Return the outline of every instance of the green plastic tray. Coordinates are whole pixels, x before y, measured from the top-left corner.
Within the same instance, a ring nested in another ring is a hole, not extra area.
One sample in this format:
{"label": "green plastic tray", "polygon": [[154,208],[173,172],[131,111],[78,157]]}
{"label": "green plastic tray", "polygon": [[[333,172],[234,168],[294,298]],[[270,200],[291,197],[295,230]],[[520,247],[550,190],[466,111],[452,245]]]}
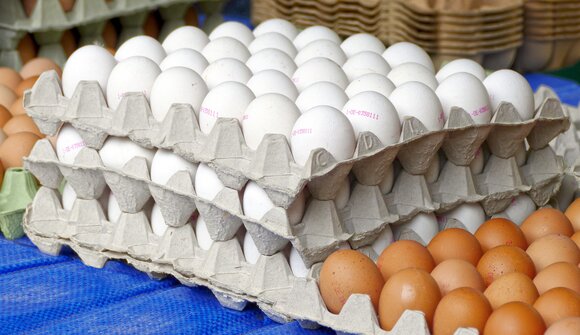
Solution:
{"label": "green plastic tray", "polygon": [[32,202],[38,188],[37,182],[31,173],[21,168],[11,168],[6,171],[0,193],[0,230],[7,239],[15,239],[23,236],[24,232],[22,226],[22,220],[24,212],[28,204]]}

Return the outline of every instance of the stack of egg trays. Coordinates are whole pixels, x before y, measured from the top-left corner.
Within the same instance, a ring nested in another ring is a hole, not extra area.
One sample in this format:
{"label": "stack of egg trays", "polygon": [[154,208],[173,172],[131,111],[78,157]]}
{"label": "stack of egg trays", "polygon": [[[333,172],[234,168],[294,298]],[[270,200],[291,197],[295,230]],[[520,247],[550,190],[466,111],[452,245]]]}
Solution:
{"label": "stack of egg trays", "polygon": [[[371,133],[360,134],[354,159],[338,163],[323,149],[313,151],[304,169],[295,164],[284,136],[267,135],[255,153],[246,148],[237,120],[219,119],[211,134],[204,136],[196,127],[195,113],[189,105],[174,104],[163,122],[154,121],[144,95],[137,93],[127,95],[116,111],[109,110],[97,82],[81,82],[71,100],[63,97],[58,76],[53,71],[42,74],[33,89],[25,93],[24,106],[44,134],[54,135],[63,123],[72,123],[88,145],[79,152],[73,165],[60,162],[48,140],[39,140],[26,160],[26,166],[43,184],[25,216],[25,230],[33,242],[46,253],[57,254],[62,245],[70,245],[87,265],[102,267],[108,259],[124,259],[138,269],[153,275],[170,274],[188,285],[209,286],[224,306],[241,310],[248,301],[254,302],[276,321],[298,319],[307,327],[320,324],[351,333],[381,333],[369,297],[353,295],[338,316],[328,312],[321,300],[316,281],[321,263],[330,253],[346,243],[375,259],[377,255],[369,246],[389,223],[403,223],[421,212],[447,211],[464,202],[481,202],[488,215],[502,211],[518,193],[526,192],[539,204],[545,204],[557,190],[563,176],[563,164],[548,145],[550,140],[568,127],[569,121],[558,100],[549,98],[540,103],[534,119],[522,123],[511,104],[500,105],[490,125],[475,126],[463,110],[454,110],[443,131],[428,132],[417,119],[405,120],[400,144],[383,148]],[[207,163],[215,169],[226,186],[211,202],[196,196],[189,173],[178,172],[164,186],[151,183],[146,161],[138,156],[130,160],[121,171],[104,167],[97,152],[108,136],[125,136],[144,146],[167,148],[191,161]],[[238,192],[250,178],[263,187],[277,206],[258,221],[243,216]],[[284,210],[307,184],[312,196],[301,223],[291,227]],[[169,228],[161,238],[153,235],[143,207],[151,196],[158,205]],[[207,252],[199,248],[190,220],[196,208],[205,219],[212,239],[216,241]],[[107,185],[116,197],[123,214],[114,225],[107,221],[98,200]],[[307,265],[312,266],[307,278],[294,278],[284,253],[289,240],[298,251]],[[425,322],[420,313],[407,311],[392,333],[427,333]],[[249,232],[262,256],[254,266],[246,262],[237,235],[241,225]],[[347,207],[337,212],[333,200],[340,182],[352,171],[356,178]],[[424,175],[440,147],[446,153],[447,160],[436,183],[427,184]],[[382,195],[378,186],[396,156],[402,167],[391,193]],[[63,210],[56,190],[64,176],[78,196],[71,211]],[[491,155],[482,174],[472,176],[469,165],[486,138]],[[527,164],[520,169],[513,156],[527,138],[530,149]]]}
{"label": "stack of egg trays", "polygon": [[[81,36],[80,45],[91,44],[98,42],[103,43],[102,34],[106,21],[112,18],[122,17],[123,31],[119,39],[120,43],[129,38],[144,33],[141,29],[149,11],[159,8],[165,23],[160,34],[161,38],[175,28],[184,24],[183,17],[188,7],[197,1],[214,2],[222,2],[218,0],[115,0],[109,2],[105,0],[76,0],[71,12],[65,13],[58,0],[37,0],[35,7],[29,18],[25,13],[20,0],[2,0],[2,10],[0,10],[0,66],[8,66],[19,70],[22,65],[17,47],[22,37],[28,33],[32,33],[36,42],[40,45],[38,56],[50,58],[62,66],[67,58],[60,44],[63,31],[77,27]],[[219,10],[219,7],[205,6],[209,10]]]}

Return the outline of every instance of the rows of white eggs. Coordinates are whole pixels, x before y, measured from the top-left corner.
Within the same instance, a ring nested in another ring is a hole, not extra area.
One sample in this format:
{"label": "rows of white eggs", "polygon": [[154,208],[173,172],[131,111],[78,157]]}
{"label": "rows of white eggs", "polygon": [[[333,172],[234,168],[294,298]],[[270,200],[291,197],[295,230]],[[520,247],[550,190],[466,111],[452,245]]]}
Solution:
{"label": "rows of white eggs", "polygon": [[62,79],[64,95],[70,98],[80,80],[95,80],[99,82],[110,108],[115,109],[124,95],[129,92],[142,92],[150,102],[153,116],[162,122],[172,103],[189,103],[196,112],[202,132],[209,134],[219,116],[239,119],[248,146],[255,150],[266,133],[282,134],[288,139],[296,162],[304,166],[312,149],[324,148],[339,160],[351,159],[359,132],[369,131],[375,134],[385,146],[399,142],[402,120],[415,116],[430,130],[441,130],[453,105],[465,109],[477,124],[489,123],[493,112],[502,101],[512,102],[523,120],[532,119],[534,111],[533,94],[528,82],[518,73],[508,70],[497,71],[486,78],[484,69],[472,60],[462,59],[449,63],[435,74],[432,61],[422,49],[411,43],[398,43],[387,48],[373,35],[357,34],[342,42],[336,33],[322,26],[313,26],[300,32],[288,21],[274,19],[261,24],[253,32],[241,23],[227,22],[220,25],[208,36],[200,29],[193,27],[181,27],[172,32],[162,44],[147,36],[134,37],[121,45],[114,56],[99,46],[86,46],[73,53],[65,65]]}
{"label": "rows of white eggs", "polygon": [[[71,97],[78,83],[83,80],[97,81],[106,97],[109,107],[114,110],[127,92],[142,92],[149,100],[154,117],[161,122],[172,103],[189,103],[196,112],[202,132],[209,133],[219,116],[239,119],[248,146],[255,150],[266,133],[283,134],[289,140],[296,163],[304,165],[312,149],[325,148],[338,160],[352,158],[357,136],[362,131],[371,131],[386,145],[399,142],[401,121],[410,116],[416,117],[430,130],[441,129],[452,106],[463,107],[478,124],[489,123],[494,110],[501,101],[512,102],[523,120],[533,118],[533,92],[523,77],[510,70],[499,71],[487,77],[479,64],[465,59],[451,62],[436,73],[429,57],[421,48],[409,43],[399,43],[387,48],[375,37],[367,34],[354,35],[343,41],[330,29],[318,26],[308,28],[299,33],[291,23],[277,18],[260,24],[253,32],[239,23],[227,22],[217,27],[209,36],[195,27],[178,28],[168,36],[162,44],[146,36],[139,36],[124,42],[114,56],[99,46],[88,46],[78,49],[65,64],[62,77],[64,96]],[[134,156],[145,157],[150,165],[151,180],[164,185],[175,172],[185,170],[190,171],[197,195],[211,201],[224,186],[213,170],[203,164],[193,164],[166,150],[155,151],[143,148],[124,138],[111,138],[107,140],[99,153],[105,166],[120,169]],[[250,181],[242,194],[243,211],[246,216],[259,220],[274,206],[262,188]],[[57,153],[60,160],[72,164],[77,153],[84,146],[81,138],[71,126],[61,128],[57,142]],[[469,223],[474,232],[486,216],[479,204],[464,204],[445,216]],[[414,229],[427,243],[442,225],[433,214],[421,214],[404,226]],[[299,223],[303,214],[307,195],[303,194],[288,211],[292,224]],[[161,236],[167,227],[157,206],[153,205],[151,217],[152,231]],[[196,231],[201,248],[210,247],[211,241],[203,220],[198,218]],[[388,228],[372,246],[378,254],[393,240],[393,232]],[[258,254],[251,237],[246,233],[243,249],[249,262],[255,262]],[[345,208],[350,192],[349,182],[346,178],[335,202],[338,209]],[[293,270],[299,275],[305,275],[305,267],[294,249],[290,260]],[[112,194],[109,198],[109,219],[115,223],[119,212]],[[383,193],[389,193],[395,174],[391,171],[380,186]],[[478,155],[480,167],[474,169],[479,173],[483,166],[483,155]],[[434,164],[434,177],[438,176],[438,162]]]}

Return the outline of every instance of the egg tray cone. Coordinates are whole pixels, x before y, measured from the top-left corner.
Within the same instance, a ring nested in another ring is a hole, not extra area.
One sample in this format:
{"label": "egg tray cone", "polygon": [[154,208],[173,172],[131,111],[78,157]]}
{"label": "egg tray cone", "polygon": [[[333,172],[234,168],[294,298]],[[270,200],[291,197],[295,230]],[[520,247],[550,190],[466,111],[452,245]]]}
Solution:
{"label": "egg tray cone", "polygon": [[[67,57],[61,43],[62,34],[68,29],[77,28],[80,35],[79,46],[103,42],[102,32],[108,19],[120,17],[123,28],[118,40],[119,44],[125,40],[143,33],[142,27],[146,17],[151,10],[158,9],[164,21],[159,37],[162,39],[175,28],[185,24],[183,17],[188,7],[197,2],[202,1],[219,3],[221,0],[119,0],[108,3],[103,0],[77,0],[69,13],[64,12],[58,0],[37,0],[36,5],[29,18],[25,14],[20,0],[4,0],[0,12],[0,65],[20,69],[23,64],[17,47],[22,38],[28,33],[33,34],[35,41],[39,44],[38,56],[50,58],[62,67]],[[208,14],[214,13],[209,5]]]}
{"label": "egg tray cone", "polygon": [[[364,295],[353,295],[347,301],[340,314],[336,315],[327,311],[318,289],[317,281],[320,265],[314,265],[306,278],[298,278],[293,276],[284,250],[269,256],[260,256],[255,265],[245,261],[240,242],[235,236],[227,240],[214,242],[209,250],[203,250],[198,246],[194,230],[190,222],[178,227],[169,227],[161,238],[152,233],[146,216],[141,210],[134,213],[122,213],[118,221],[113,224],[106,220],[98,200],[77,198],[71,211],[67,211],[62,208],[57,190],[43,186],[25,213],[24,228],[31,241],[43,252],[57,256],[64,245],[72,248],[86,265],[101,269],[108,260],[122,260],[155,278],[171,275],[187,286],[205,286],[210,288],[220,303],[227,308],[242,310],[249,302],[256,303],[269,317],[278,322],[298,320],[303,327],[314,328],[323,325],[346,333],[383,334],[430,334],[423,313],[412,311],[405,311],[391,332],[381,331],[369,297]],[[469,329],[458,329],[455,334],[478,334]]]}

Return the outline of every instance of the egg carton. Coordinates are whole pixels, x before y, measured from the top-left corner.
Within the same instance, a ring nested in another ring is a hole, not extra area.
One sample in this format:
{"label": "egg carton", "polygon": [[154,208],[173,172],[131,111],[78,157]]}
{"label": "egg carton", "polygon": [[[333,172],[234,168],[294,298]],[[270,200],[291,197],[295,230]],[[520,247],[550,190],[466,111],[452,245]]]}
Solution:
{"label": "egg carton", "polygon": [[[113,224],[106,220],[99,201],[95,199],[103,184],[87,184],[83,194],[87,199],[78,198],[70,211],[63,210],[56,189],[45,186],[41,187],[37,196],[25,214],[24,229],[31,240],[43,252],[58,256],[63,246],[69,246],[86,265],[101,269],[108,260],[122,260],[155,278],[171,275],[187,286],[208,286],[222,306],[236,310],[243,310],[248,302],[254,303],[272,319],[282,323],[297,319],[304,328],[315,328],[320,325],[327,326],[344,333],[379,334],[430,334],[423,312],[405,311],[393,329],[388,332],[380,329],[370,298],[365,295],[351,295],[339,315],[329,313],[320,295],[317,282],[321,264],[314,264],[306,278],[296,278],[288,265],[287,249],[268,256],[260,255],[255,265],[246,262],[238,237],[214,242],[208,251],[199,248],[192,225],[188,223],[179,227],[169,227],[161,238],[153,234],[146,216],[141,210],[135,213],[123,213],[117,223]],[[458,329],[455,334],[478,334],[472,329]],[[57,179],[46,178],[47,183],[55,187]]]}
{"label": "egg carton", "polygon": [[175,28],[184,24],[183,17],[188,7],[197,2],[201,2],[209,15],[219,11],[219,7],[211,6],[211,3],[221,4],[222,0],[117,0],[109,3],[104,0],[77,0],[69,13],[64,12],[58,0],[38,0],[30,18],[25,14],[20,0],[3,0],[0,15],[0,65],[20,69],[22,64],[17,47],[22,38],[28,33],[33,33],[35,41],[39,44],[38,56],[50,58],[62,67],[66,59],[66,55],[60,43],[63,33],[68,29],[77,28],[80,35],[80,45],[103,43],[102,32],[107,21],[112,18],[122,17],[121,23],[124,28],[119,39],[120,43],[131,37],[142,34],[142,27],[149,12],[155,9],[159,9],[164,22],[160,37],[164,37]]}
{"label": "egg carton", "polygon": [[31,173],[21,168],[11,168],[6,171],[4,176],[0,193],[0,232],[8,239],[14,239],[22,237],[24,233],[22,226],[22,220],[26,206],[32,202],[38,188],[36,181]]}

